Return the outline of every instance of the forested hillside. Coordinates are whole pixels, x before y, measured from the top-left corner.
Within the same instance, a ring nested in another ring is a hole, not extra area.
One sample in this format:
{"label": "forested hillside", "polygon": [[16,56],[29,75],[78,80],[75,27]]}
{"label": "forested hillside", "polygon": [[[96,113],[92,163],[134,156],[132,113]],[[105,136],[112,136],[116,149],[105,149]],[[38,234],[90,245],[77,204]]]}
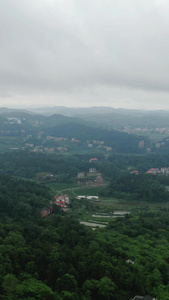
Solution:
{"label": "forested hillside", "polygon": [[[97,128],[91,124],[91,123],[80,118],[69,117],[57,114],[58,115],[47,116],[30,114],[26,112],[15,111],[8,113],[4,113],[0,115],[0,142],[4,140],[11,142],[15,139],[20,139],[18,142],[19,148],[21,148],[20,144],[22,144],[22,148],[24,148],[25,144],[31,144],[35,146],[42,146],[47,147],[49,143],[49,138],[62,138],[67,141],[64,145],[71,151],[73,146],[71,142],[73,139],[79,143],[75,147],[86,150],[90,150],[88,144],[93,144],[95,140],[104,144],[101,151],[106,151],[107,147],[111,148],[110,151],[126,153],[142,153],[146,151],[145,149],[140,149],[138,148],[140,138],[113,129],[109,130],[101,128]],[[52,146],[58,147],[62,144],[54,142]],[[98,148],[97,147],[100,144],[92,146]],[[47,139],[48,143],[45,143]]]}
{"label": "forested hillside", "polygon": [[169,223],[168,212],[136,214],[112,221],[106,229],[99,229],[95,232],[80,224],[71,211],[65,215],[59,210],[54,214],[42,219],[40,209],[50,197],[49,192],[42,187],[31,182],[22,181],[8,177],[0,176],[0,199],[1,213],[0,230],[1,234],[0,243],[1,272],[0,279],[0,295],[1,299],[13,300],[18,299],[77,299],[82,300],[115,299],[127,300],[137,294],[150,294],[158,299],[167,300],[169,275],[168,270],[168,254],[169,242],[168,229]]}
{"label": "forested hillside", "polygon": [[[117,180],[121,176],[130,174],[131,170],[138,170],[140,174],[144,174],[147,170],[151,168],[155,168],[168,167],[169,163],[169,155],[159,155],[155,154],[151,155],[150,154],[144,155],[123,155],[115,154],[107,156],[102,153],[97,153],[98,162],[88,162],[95,154],[95,152],[90,154],[79,154],[67,155],[59,154],[55,155],[40,153],[24,151],[17,151],[15,152],[10,152],[0,153],[0,174],[5,174],[9,175],[22,177],[31,178],[35,177],[36,173],[41,172],[47,172],[54,173],[58,175],[66,175],[70,179],[77,176],[77,173],[82,171],[87,172],[91,167],[95,167],[105,176],[109,179],[113,179]],[[168,179],[165,175],[166,185],[169,185]],[[162,177],[157,177],[159,180]]]}
{"label": "forested hillside", "polygon": [[[37,151],[50,152],[50,147],[54,148],[54,152],[63,151],[75,152],[76,151],[83,151],[90,152],[91,148],[102,151],[111,151],[114,153],[130,153],[141,154],[153,152],[162,153],[167,153],[169,148],[169,130],[167,121],[169,117],[164,112],[156,116],[152,113],[137,112],[131,111],[131,115],[121,110],[117,112],[102,114],[100,110],[94,114],[67,116],[59,114],[48,115],[34,114],[26,111],[3,109],[0,113],[0,149],[5,152],[16,148],[23,149],[28,149],[32,151]],[[61,147],[61,151],[57,149]]]}

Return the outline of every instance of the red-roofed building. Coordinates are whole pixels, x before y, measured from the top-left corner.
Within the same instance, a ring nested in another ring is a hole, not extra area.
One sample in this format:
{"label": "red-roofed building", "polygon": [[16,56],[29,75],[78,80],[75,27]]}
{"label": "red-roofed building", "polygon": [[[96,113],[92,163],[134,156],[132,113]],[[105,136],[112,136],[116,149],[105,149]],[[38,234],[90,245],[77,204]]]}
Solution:
{"label": "red-roofed building", "polygon": [[54,204],[58,205],[62,207],[66,207],[66,202],[64,201],[56,201]]}
{"label": "red-roofed building", "polygon": [[139,171],[135,170],[131,172],[131,174],[135,174],[138,175],[139,173]]}
{"label": "red-roofed building", "polygon": [[69,196],[65,194],[66,195],[62,195],[56,196],[54,197],[55,201],[54,203],[56,204],[60,202],[60,201],[64,201],[66,203],[64,204],[69,204],[70,203]]}
{"label": "red-roofed building", "polygon": [[88,161],[90,162],[94,162],[99,160],[96,158],[92,158]]}
{"label": "red-roofed building", "polygon": [[153,174],[154,175],[159,174],[162,172],[158,169],[160,168],[153,168],[149,169],[146,173],[147,174]]}

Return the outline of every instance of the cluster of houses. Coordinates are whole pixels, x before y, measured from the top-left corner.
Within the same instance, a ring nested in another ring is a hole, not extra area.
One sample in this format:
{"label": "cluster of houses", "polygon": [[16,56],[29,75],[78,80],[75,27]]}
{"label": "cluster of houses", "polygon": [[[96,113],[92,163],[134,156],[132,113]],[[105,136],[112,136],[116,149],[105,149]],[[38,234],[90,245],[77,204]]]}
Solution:
{"label": "cluster of houses", "polygon": [[96,168],[90,168],[88,173],[82,172],[78,172],[77,177],[78,179],[77,184],[80,185],[99,185],[103,184],[103,179],[102,174],[97,171]]}
{"label": "cluster of houses", "polygon": [[147,127],[143,128],[131,128],[127,126],[126,126],[122,129],[118,129],[118,131],[123,132],[130,134],[135,134],[139,135],[137,134],[141,135],[143,133],[149,134],[152,133],[159,133],[164,134],[164,133],[168,135],[169,133],[169,128],[145,128]]}
{"label": "cluster of houses", "polygon": [[54,201],[51,201],[50,204],[51,206],[56,205],[58,205],[62,207],[62,208],[66,208],[69,203],[70,205],[70,200],[68,195],[67,194],[63,194],[65,195],[54,196]]}
{"label": "cluster of houses", "polygon": [[34,145],[34,144],[29,143],[25,143],[25,149],[29,149],[30,152],[37,152],[48,153],[61,152],[65,152],[69,150],[65,147],[46,147],[41,145],[35,146]]}
{"label": "cluster of houses", "polygon": [[[88,172],[78,172],[77,176],[78,180],[77,184],[80,185],[88,185],[101,184],[103,183],[103,179],[102,174],[94,167],[90,167],[92,168],[89,168]],[[98,158],[90,158],[89,163],[93,163],[98,161]]]}
{"label": "cluster of houses", "polygon": [[[160,174],[165,175],[169,175],[169,167],[163,167],[161,168],[151,168],[145,172],[147,173],[145,174],[150,174],[155,175]],[[138,175],[139,173],[139,171],[137,170],[133,170],[135,171],[131,171],[130,174]]]}
{"label": "cluster of houses", "polygon": [[12,117],[8,117],[7,120],[9,121],[5,122],[5,124],[9,123],[10,124],[17,124],[21,125],[22,121],[20,118]]}
{"label": "cluster of houses", "polygon": [[[54,200],[50,202],[49,208],[43,208],[41,211],[41,216],[44,217],[45,217],[53,213],[53,210],[55,205],[61,207],[63,211],[65,211],[67,210],[70,203],[70,199],[68,195],[66,194],[62,195],[58,195],[54,196]],[[89,196],[83,195],[81,196],[77,196],[76,199],[78,200],[85,199],[89,200],[93,200],[97,201],[99,198],[98,196]]]}
{"label": "cluster of houses", "polygon": [[[163,141],[159,142],[158,142],[153,145],[157,148],[161,148],[160,147],[165,145],[165,142],[161,142]],[[139,148],[144,148],[145,147],[145,143],[142,139],[140,142],[139,140],[139,146],[138,144]],[[147,148],[146,149],[148,153],[151,152],[152,149],[149,147]]]}
{"label": "cluster of houses", "polygon": [[95,147],[99,149],[102,149],[108,151],[112,151],[113,149],[112,147],[104,145],[104,141],[100,140],[94,140],[92,141],[87,141],[87,144],[89,148],[91,148]]}
{"label": "cluster of houses", "polygon": [[55,148],[60,152],[65,152],[69,150],[65,147],[57,147],[59,148]]}
{"label": "cluster of houses", "polygon": [[64,141],[68,141],[68,138],[62,137],[46,136],[46,140],[51,140],[57,142]]}
{"label": "cluster of houses", "polygon": [[161,167],[163,168],[158,169],[160,168],[152,168],[147,171],[146,174],[150,174],[157,175],[158,174],[169,175],[169,167]]}
{"label": "cluster of houses", "polygon": [[50,207],[48,208],[43,208],[41,211],[41,215],[43,218],[53,213],[54,206],[56,205],[61,207],[63,211],[66,211],[68,208],[69,203],[70,205],[70,200],[68,195],[66,194],[62,195],[54,196],[54,200],[50,202]]}
{"label": "cluster of houses", "polygon": [[[29,135],[25,136],[24,141],[24,148],[32,152],[42,152],[46,153],[51,152],[63,152],[67,151],[67,147],[69,148],[72,144],[76,144],[81,142],[82,141],[78,139],[73,137],[72,138],[60,137],[49,136],[45,136],[43,131],[39,131],[37,135],[36,145],[32,143],[32,135]],[[87,146],[90,148],[95,148],[102,149],[107,151],[111,151],[114,149],[108,145],[104,145],[104,141],[98,140],[93,140],[91,141],[86,141]],[[53,143],[52,144],[52,148],[48,147],[49,142]],[[46,145],[46,146],[43,145],[47,144]]]}

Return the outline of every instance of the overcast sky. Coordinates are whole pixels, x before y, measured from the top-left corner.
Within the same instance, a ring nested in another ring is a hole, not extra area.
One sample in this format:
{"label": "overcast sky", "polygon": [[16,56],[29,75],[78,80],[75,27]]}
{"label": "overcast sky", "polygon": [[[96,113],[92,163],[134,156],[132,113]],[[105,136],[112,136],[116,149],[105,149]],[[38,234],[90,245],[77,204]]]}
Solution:
{"label": "overcast sky", "polygon": [[164,0],[0,0],[0,35],[1,39],[0,46],[0,106],[14,107],[33,106],[54,106],[58,105],[71,106],[107,106],[129,108],[154,109],[169,109],[169,2]]}

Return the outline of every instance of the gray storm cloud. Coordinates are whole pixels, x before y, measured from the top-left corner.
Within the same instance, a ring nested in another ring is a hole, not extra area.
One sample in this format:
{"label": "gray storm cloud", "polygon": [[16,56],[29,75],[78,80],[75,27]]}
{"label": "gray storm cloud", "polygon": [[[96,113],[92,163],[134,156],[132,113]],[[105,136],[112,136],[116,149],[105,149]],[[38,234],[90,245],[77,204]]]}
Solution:
{"label": "gray storm cloud", "polygon": [[0,21],[0,35],[1,39],[0,50],[0,103],[30,105],[34,104],[36,99],[38,105],[58,105],[60,100],[67,106],[76,105],[80,106],[93,105],[103,105],[103,103],[116,107],[124,107],[159,108],[159,99],[162,107],[169,107],[168,95],[169,91],[169,58],[168,54],[169,48],[169,5],[167,1],[111,0],[71,0],[67,1],[61,0],[1,0],[0,5],[1,16]]}

